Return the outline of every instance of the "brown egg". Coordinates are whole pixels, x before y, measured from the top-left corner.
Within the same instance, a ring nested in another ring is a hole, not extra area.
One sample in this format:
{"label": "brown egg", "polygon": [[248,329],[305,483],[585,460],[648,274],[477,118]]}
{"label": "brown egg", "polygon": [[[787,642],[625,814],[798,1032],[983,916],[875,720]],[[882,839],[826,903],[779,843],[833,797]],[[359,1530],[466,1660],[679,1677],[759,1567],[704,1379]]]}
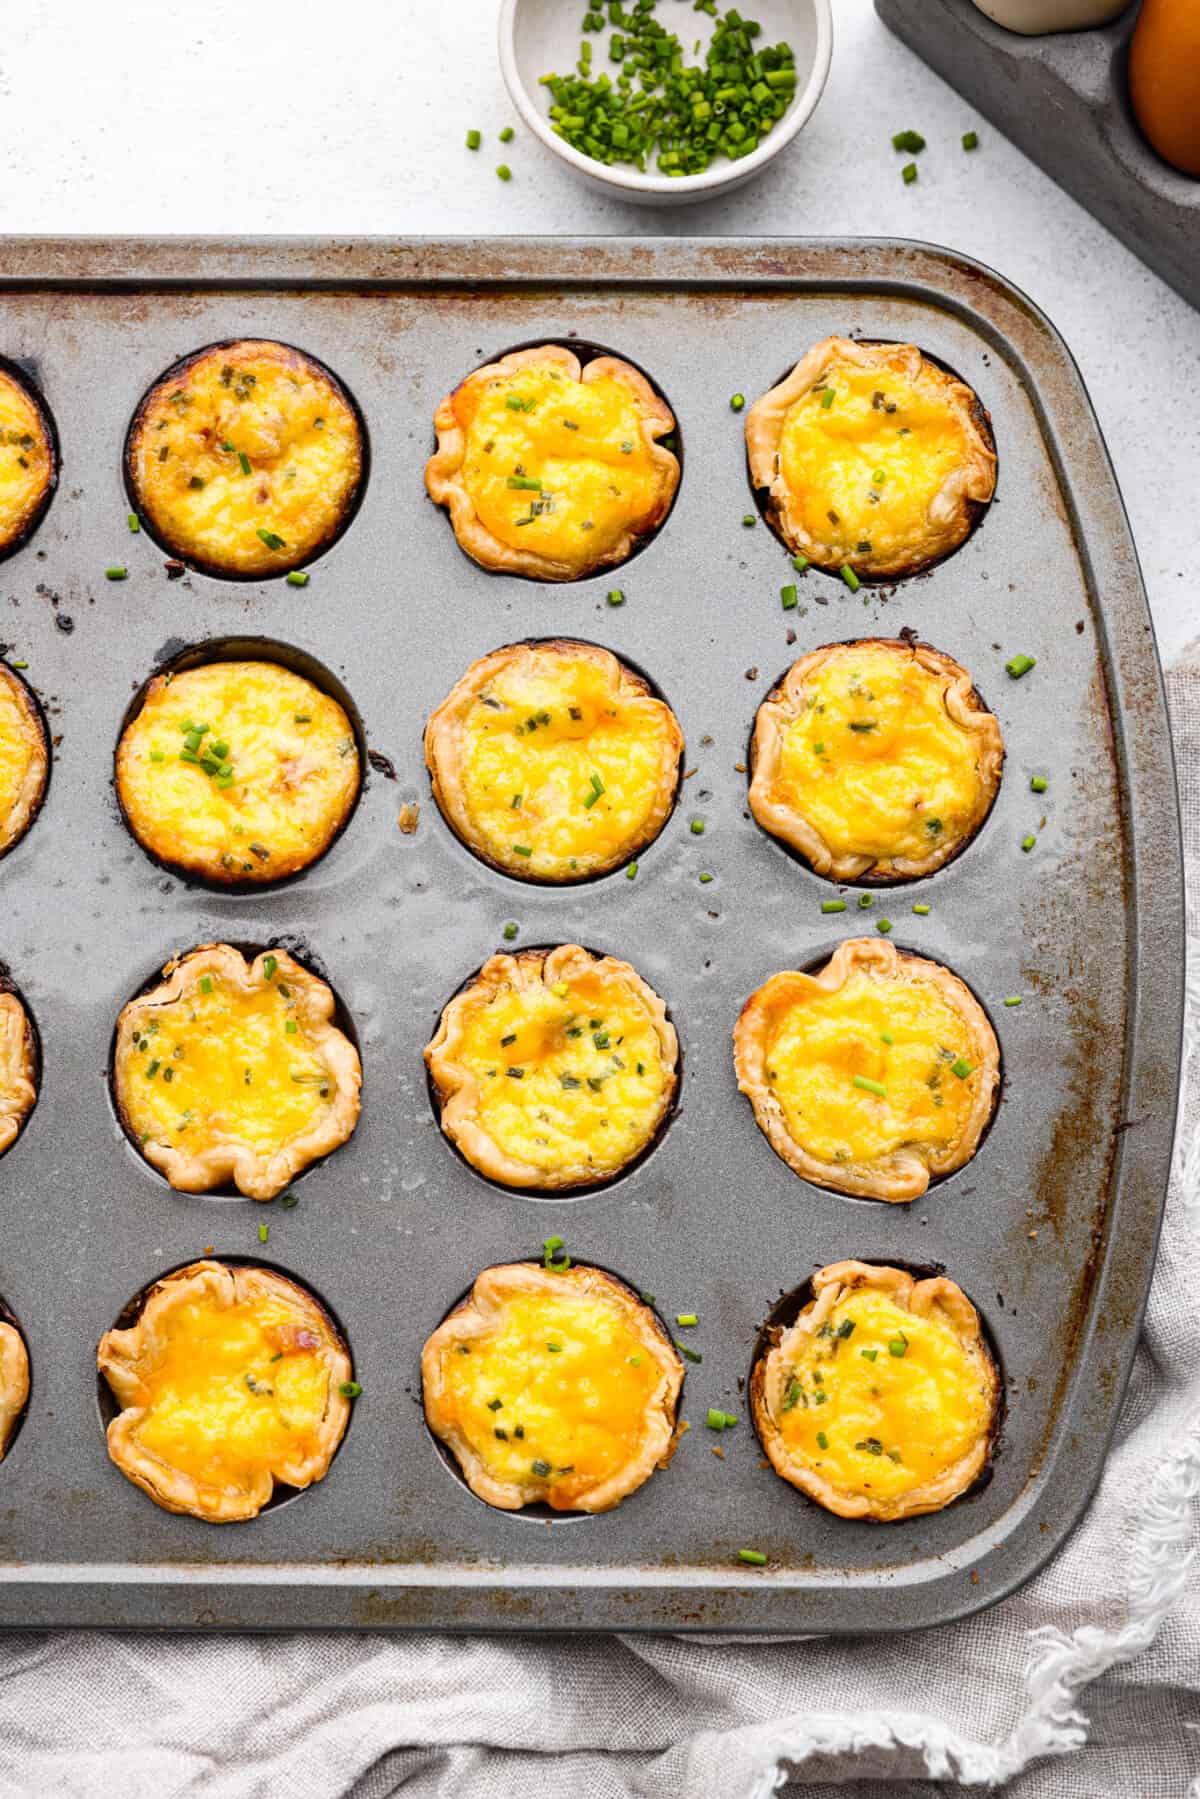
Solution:
{"label": "brown egg", "polygon": [[1130,94],[1136,118],[1147,139],[1163,158],[1185,173],[1200,177],[1200,9],[1195,0],[1144,0],[1131,41],[1129,67]]}

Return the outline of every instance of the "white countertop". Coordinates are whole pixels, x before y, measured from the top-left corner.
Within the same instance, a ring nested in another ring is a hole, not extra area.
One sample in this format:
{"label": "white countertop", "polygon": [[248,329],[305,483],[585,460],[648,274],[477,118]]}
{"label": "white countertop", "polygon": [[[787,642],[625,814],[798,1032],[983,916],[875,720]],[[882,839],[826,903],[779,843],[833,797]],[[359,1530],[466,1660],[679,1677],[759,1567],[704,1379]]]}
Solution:
{"label": "white countertop", "polygon": [[[655,213],[592,194],[523,131],[501,151],[494,134],[513,118],[495,54],[495,0],[347,0],[336,14],[311,0],[209,0],[203,8],[131,0],[118,10],[82,0],[56,7],[41,1],[8,11],[0,54],[0,234],[450,234],[893,235],[937,241],[978,257],[1024,288],[1059,327],[1082,367],[1117,469],[1140,552],[1162,652],[1168,662],[1200,629],[1200,317],[892,37],[866,0],[836,0],[832,77],[816,115],[791,149],[755,183],[721,201]],[[904,188],[889,134],[907,126],[926,135],[918,184]],[[475,156],[462,147],[468,126],[485,132],[485,148]],[[982,142],[974,155],[961,152],[960,135],[974,125]],[[507,186],[493,175],[501,158],[514,170]],[[660,0],[668,23],[681,0]]]}

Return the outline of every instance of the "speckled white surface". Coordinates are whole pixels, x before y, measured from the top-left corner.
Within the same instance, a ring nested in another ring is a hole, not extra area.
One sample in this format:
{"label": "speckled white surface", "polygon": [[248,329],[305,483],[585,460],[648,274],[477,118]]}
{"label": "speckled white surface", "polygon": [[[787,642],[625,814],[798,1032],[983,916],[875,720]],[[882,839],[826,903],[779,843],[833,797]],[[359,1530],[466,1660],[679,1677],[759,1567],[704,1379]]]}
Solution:
{"label": "speckled white surface", "polygon": [[[983,259],[1025,289],[1055,321],[1082,366],[1115,462],[1136,535],[1165,660],[1199,632],[1200,317],[889,35],[866,0],[835,0],[834,68],[822,103],[795,145],[754,184],[722,201],[656,214],[588,192],[525,132],[501,148],[495,133],[511,119],[495,52],[496,0],[347,0],[336,15],[309,0],[209,0],[203,8],[129,0],[119,10],[82,0],[7,9],[0,49],[0,233],[457,234],[461,233],[890,234],[938,241]],[[917,185],[903,187],[889,134],[910,126],[927,136]],[[686,34],[691,0],[662,0],[661,16]],[[462,148],[470,125],[486,133],[477,156]],[[965,155],[958,140],[977,125],[981,148]],[[504,159],[514,179],[502,185],[493,170]]]}

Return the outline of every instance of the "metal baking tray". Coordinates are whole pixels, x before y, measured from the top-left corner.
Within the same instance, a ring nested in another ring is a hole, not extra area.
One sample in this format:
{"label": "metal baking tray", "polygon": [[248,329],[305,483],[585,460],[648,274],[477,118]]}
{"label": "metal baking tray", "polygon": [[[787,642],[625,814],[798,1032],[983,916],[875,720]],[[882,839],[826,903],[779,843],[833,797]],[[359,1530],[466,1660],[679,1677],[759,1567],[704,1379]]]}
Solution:
{"label": "metal baking tray", "polygon": [[1127,45],[1139,10],[1135,4],[1105,28],[1028,37],[1005,29],[983,15],[970,0],[875,0],[877,13],[897,35],[1193,306],[1200,307],[1200,182],[1167,164],[1145,139],[1133,115],[1127,84]]}
{"label": "metal baking tray", "polygon": [[[0,1169],[0,1294],[24,1326],[33,1368],[28,1415],[0,1471],[0,1621],[11,1625],[585,1627],[850,1632],[926,1625],[981,1608],[1029,1576],[1067,1535],[1095,1486],[1126,1381],[1154,1256],[1173,1128],[1181,1021],[1181,868],[1170,743],[1150,618],[1119,492],[1076,367],[1045,318],[996,274],[947,252],[910,243],[606,241],[7,242],[0,277],[0,348],[31,372],[56,417],[63,451],[60,490],[36,538],[0,569],[0,637],[43,699],[56,747],[45,811],[0,869],[0,952],[37,1020],[44,1064],[40,1103]],[[440,1457],[419,1410],[419,1346],[484,1265],[535,1253],[549,1233],[675,1310],[698,1311],[682,1408],[692,1427],[670,1467],[609,1516],[551,1520],[488,1510]],[[773,1154],[735,1088],[729,1032],[744,998],[771,972],[819,958],[887,911],[898,943],[948,962],[989,1006],[1004,1051],[1004,1099],[977,1158],[910,1208],[857,1201],[805,1185]],[[990,1483],[940,1514],[882,1528],[837,1520],[804,1500],[764,1465],[742,1398],[757,1332],[782,1293],[844,1256],[945,1265],[981,1306],[1004,1370],[1008,1419]],[[242,1526],[214,1527],[158,1510],[107,1461],[94,1367],[95,1342],[146,1282],[208,1249],[275,1264],[314,1288],[344,1324],[364,1391],[328,1479]],[[755,707],[793,657],[823,641],[914,629],[969,667],[1004,726],[1008,769],[993,813],[969,851],[933,878],[831,919],[818,909],[830,890],[753,825],[742,768]],[[112,1115],[106,1068],[118,1009],[171,953],[211,939],[299,945],[344,1001],[363,1049],[365,1111],[353,1141],[299,1181],[296,1209],[173,1193],[131,1149]],[[420,1054],[442,1005],[512,922],[523,946],[571,940],[628,957],[668,1001],[683,1043],[683,1100],[656,1149],[622,1180],[574,1198],[533,1199],[488,1185],[454,1154],[435,1125]],[[742,527],[750,502],[735,391],[760,393],[815,339],[834,331],[916,341],[972,382],[991,411],[1001,464],[997,501],[965,547],[922,579],[859,594],[810,572],[790,613],[779,604],[791,563],[765,526]],[[420,745],[424,719],[471,660],[514,638],[571,633],[609,645],[659,683],[684,723],[688,774],[680,807],[638,872],[563,890],[516,883],[474,861],[431,804]],[[111,785],[113,743],[132,693],[182,646],[220,638],[273,640],[318,660],[350,693],[379,762],[351,825],[309,875],[273,892],[221,895],[174,879],[147,859],[122,824]],[[467,561],[421,484],[435,403],[464,372],[514,344],[574,338],[628,355],[659,383],[679,417],[684,477],[670,520],[617,577],[628,603],[606,606],[612,573],[566,587],[490,576]],[[358,399],[371,437],[371,479],[354,525],[314,567],[308,587],[169,577],[152,539],[127,533],[120,450],[129,416],[154,376],[193,347],[240,334],[290,339],[328,362]],[[739,1414],[717,1460],[702,1419],[710,1404]],[[1017,650],[1038,658],[1033,675],[1014,683],[1002,665]],[[422,804],[415,836],[397,829],[402,802]],[[736,1561],[741,1545],[770,1555],[761,1571]],[[1045,812],[1034,853],[1018,847]]]}

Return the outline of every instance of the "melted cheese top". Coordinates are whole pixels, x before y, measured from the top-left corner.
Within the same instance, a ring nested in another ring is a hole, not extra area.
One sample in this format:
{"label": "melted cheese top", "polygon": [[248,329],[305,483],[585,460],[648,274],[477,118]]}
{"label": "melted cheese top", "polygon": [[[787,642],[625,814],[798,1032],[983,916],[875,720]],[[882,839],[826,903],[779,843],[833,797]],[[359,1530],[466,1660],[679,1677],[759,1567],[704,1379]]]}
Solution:
{"label": "melted cheese top", "polygon": [[19,382],[0,368],[0,547],[6,546],[23,531],[42,500],[53,473],[53,462],[51,446],[41,414],[30,396]]}
{"label": "melted cheese top", "polygon": [[307,865],[328,845],[353,805],[360,778],[359,754],[349,719],[340,704],[301,677],[273,663],[231,662],[210,664],[153,682],[140,713],[125,731],[118,754],[119,791],[134,830],[146,847],[164,860],[200,868],[230,881],[273,880]]}
{"label": "melted cheese top", "polygon": [[790,1363],[777,1423],[790,1452],[839,1488],[883,1502],[900,1497],[952,1468],[992,1426],[993,1390],[980,1358],[965,1351],[954,1329],[940,1317],[916,1317],[877,1289],[859,1288],[840,1298],[818,1333],[798,1338],[789,1348]]}
{"label": "melted cheese top", "polygon": [[[766,1077],[782,1108],[791,1137],[817,1159],[830,1163],[876,1161],[909,1144],[942,1148],[958,1139],[970,1112],[978,1073],[972,1066],[967,1023],[934,986],[922,981],[892,979],[855,970],[839,990],[831,994],[814,987],[807,998],[797,996],[772,1019],[766,1050]],[[884,1087],[884,1095],[854,1084],[856,1077]],[[955,1068],[968,1070],[961,1079]]]}
{"label": "melted cheese top", "polygon": [[562,655],[551,663],[543,650],[524,663],[509,664],[480,696],[466,717],[462,783],[469,812],[488,854],[518,872],[562,880],[620,858],[622,846],[641,842],[649,819],[662,808],[664,777],[673,777],[678,751],[673,719],[666,706],[645,696],[618,698],[603,670],[593,662]]}
{"label": "melted cheese top", "polygon": [[[790,495],[790,511],[813,542],[829,545],[836,556],[853,563],[857,555],[885,556],[921,543],[929,531],[929,508],[950,473],[968,457],[965,428],[938,384],[929,378],[913,380],[888,368],[835,365],[819,385],[791,404],[784,421],[780,450],[782,476]],[[834,397],[827,406],[823,401],[830,390]]]}
{"label": "melted cheese top", "polygon": [[358,485],[362,470],[362,441],[357,416],[342,393],[316,364],[283,346],[256,344],[215,348],[175,376],[169,375],[152,391],[130,447],[135,489],[149,521],[166,541],[185,555],[241,575],[268,574],[294,567],[334,534]]}
{"label": "melted cheese top", "polygon": [[654,1136],[669,1094],[669,1078],[661,1062],[660,1043],[652,1019],[627,986],[596,969],[567,983],[501,991],[491,1003],[470,1008],[465,1014],[463,1039],[454,1058],[478,1077],[480,1095],[477,1117],[482,1130],[507,1154],[546,1173],[581,1163],[591,1174],[623,1167]]}
{"label": "melted cheese top", "polygon": [[932,674],[909,653],[870,644],[842,646],[805,680],[806,709],[787,725],[781,745],[775,791],[818,832],[835,855],[868,855],[878,859],[925,859],[937,845],[960,838],[974,823],[981,787],[977,737],[953,721],[944,704],[945,677]]}
{"label": "melted cheese top", "polygon": [[635,393],[623,382],[610,376],[588,382],[576,381],[554,364],[531,364],[511,373],[461,385],[453,397],[454,413],[467,434],[463,478],[477,515],[492,536],[510,548],[529,551],[571,565],[594,566],[630,532],[655,517],[664,482],[643,432]]}
{"label": "melted cheese top", "polygon": [[562,1296],[518,1295],[508,1300],[488,1336],[448,1348],[443,1359],[446,1390],[440,1401],[441,1417],[459,1430],[496,1480],[516,1485],[544,1481],[544,1500],[555,1509],[571,1509],[580,1495],[616,1474],[638,1449],[644,1436],[647,1409],[661,1381],[661,1369],[617,1306],[592,1293],[572,1292],[565,1284]]}
{"label": "melted cheese top", "polygon": [[296,1016],[295,997],[286,980],[277,978],[245,993],[216,975],[205,976],[180,1000],[151,1006],[134,1022],[133,1055],[123,1070],[121,1096],[131,1130],[144,1142],[151,1140],[198,1155],[213,1144],[243,1143],[266,1155],[309,1130],[333,1101],[334,1083],[322,1060],[313,1051]]}
{"label": "melted cheese top", "polygon": [[152,1367],[138,1369],[150,1394],[146,1414],[135,1429],[142,1446],[166,1464],[204,1483],[245,1485],[257,1470],[310,1456],[321,1446],[318,1430],[328,1403],[329,1371],[321,1355],[318,1332],[296,1327],[295,1310],[269,1294],[220,1309],[201,1297],[178,1305],[165,1316],[165,1342]]}
{"label": "melted cheese top", "polygon": [[32,761],[44,755],[44,745],[39,725],[30,718],[28,703],[15,678],[0,668],[0,850],[6,846],[9,818],[22,794]]}

